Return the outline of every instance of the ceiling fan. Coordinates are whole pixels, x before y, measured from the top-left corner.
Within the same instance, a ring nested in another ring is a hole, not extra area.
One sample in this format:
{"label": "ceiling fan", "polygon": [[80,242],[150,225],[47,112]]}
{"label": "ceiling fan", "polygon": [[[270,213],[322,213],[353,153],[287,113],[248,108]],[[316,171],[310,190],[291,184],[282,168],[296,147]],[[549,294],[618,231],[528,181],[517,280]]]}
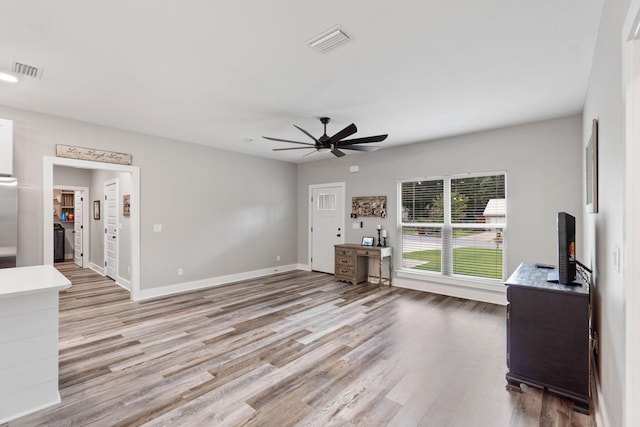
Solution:
{"label": "ceiling fan", "polygon": [[309,143],[263,136],[263,138],[274,141],[291,143],[303,145],[305,147],[276,148],[272,151],[280,151],[302,149],[312,149],[315,150],[303,156],[309,155],[324,149],[328,149],[337,157],[341,157],[345,155],[341,150],[347,150],[371,152],[376,150],[380,147],[372,146],[361,146],[357,144],[363,144],[384,141],[388,135],[380,135],[344,140],[348,137],[356,133],[357,129],[356,125],[352,123],[337,133],[330,137],[326,134],[326,125],[330,122],[330,117],[321,117],[320,120],[324,127],[324,133],[321,137],[317,138],[297,125],[293,125],[315,142]]}

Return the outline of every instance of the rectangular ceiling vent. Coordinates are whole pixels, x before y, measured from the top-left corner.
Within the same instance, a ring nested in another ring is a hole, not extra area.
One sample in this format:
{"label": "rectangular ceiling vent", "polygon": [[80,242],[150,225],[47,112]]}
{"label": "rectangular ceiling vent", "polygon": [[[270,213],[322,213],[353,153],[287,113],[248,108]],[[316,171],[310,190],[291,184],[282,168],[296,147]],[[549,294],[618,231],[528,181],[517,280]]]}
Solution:
{"label": "rectangular ceiling vent", "polygon": [[350,40],[350,37],[344,29],[339,25],[330,29],[308,41],[307,44],[316,51],[323,54],[342,45]]}
{"label": "rectangular ceiling vent", "polygon": [[31,77],[33,78],[42,79],[43,69],[33,66],[15,61],[12,61],[11,65],[11,69],[14,74],[21,76]]}

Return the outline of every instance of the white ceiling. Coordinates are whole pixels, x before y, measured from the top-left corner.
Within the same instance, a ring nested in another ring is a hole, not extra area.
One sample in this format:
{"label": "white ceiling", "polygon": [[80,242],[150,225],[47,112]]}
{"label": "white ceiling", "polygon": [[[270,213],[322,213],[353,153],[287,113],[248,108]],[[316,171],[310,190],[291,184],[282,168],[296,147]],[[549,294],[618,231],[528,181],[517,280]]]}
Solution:
{"label": "white ceiling", "polygon": [[[109,126],[293,162],[310,161],[332,156],[326,153],[302,157],[306,150],[275,152],[270,150],[294,145],[263,140],[262,135],[312,142],[291,124],[297,124],[318,137],[323,133],[318,117],[325,115],[332,117],[327,133],[331,135],[353,121],[359,128],[355,137],[389,133],[385,147],[579,113],[584,101],[603,0],[414,0],[410,1],[352,0],[299,1],[271,0],[220,1],[212,0],[81,0],[49,1],[0,0],[0,71],[8,71],[12,60],[43,68],[43,79],[23,78],[16,84],[0,82],[0,104]],[[319,55],[304,42],[340,23],[352,37],[352,41],[328,53]]]}

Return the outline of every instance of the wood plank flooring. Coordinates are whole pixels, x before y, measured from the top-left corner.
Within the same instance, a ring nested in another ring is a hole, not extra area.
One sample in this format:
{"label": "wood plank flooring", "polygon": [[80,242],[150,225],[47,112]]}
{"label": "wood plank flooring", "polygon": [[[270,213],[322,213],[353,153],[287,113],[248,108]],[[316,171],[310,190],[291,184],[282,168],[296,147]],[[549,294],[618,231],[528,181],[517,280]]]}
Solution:
{"label": "wood plank flooring", "polygon": [[131,302],[127,291],[87,269],[81,270],[72,264],[56,265],[74,284],[60,296],[60,374],[61,404],[12,421],[9,426],[437,426],[592,426],[591,418],[571,410],[571,402],[531,387],[520,393],[505,391],[505,307],[414,291],[366,284],[356,286],[335,281],[331,275],[296,271],[140,303]]}

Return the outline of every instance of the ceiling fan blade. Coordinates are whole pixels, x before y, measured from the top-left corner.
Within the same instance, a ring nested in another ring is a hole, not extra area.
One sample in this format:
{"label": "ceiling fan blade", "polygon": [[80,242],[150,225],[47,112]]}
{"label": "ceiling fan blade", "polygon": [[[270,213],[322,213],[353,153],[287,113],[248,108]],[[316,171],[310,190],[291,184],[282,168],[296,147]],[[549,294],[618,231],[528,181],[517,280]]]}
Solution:
{"label": "ceiling fan blade", "polygon": [[377,136],[372,136],[352,139],[348,140],[341,141],[340,144],[341,146],[349,144],[360,144],[364,143],[381,142],[385,140],[388,136],[389,135],[375,135]]}
{"label": "ceiling fan blade", "polygon": [[308,132],[300,127],[294,124],[293,126],[295,127],[308,136],[313,140],[314,140],[316,144],[320,144],[320,143],[317,138],[316,138]]}
{"label": "ceiling fan blade", "polygon": [[333,146],[335,144],[339,141],[357,132],[357,128],[355,124],[353,124],[353,123],[343,129],[329,138],[326,142]]}
{"label": "ceiling fan blade", "polygon": [[333,148],[331,151],[331,153],[335,155],[337,157],[341,157],[345,156],[345,153],[344,153],[338,149],[337,148]]}
{"label": "ceiling fan blade", "polygon": [[381,147],[373,146],[354,146],[348,145],[344,146],[340,145],[339,149],[350,150],[368,152],[372,152],[377,150]]}
{"label": "ceiling fan blade", "polygon": [[315,144],[301,142],[297,141],[289,140],[282,139],[269,137],[263,136],[263,138],[274,141],[283,142],[293,143],[298,144],[306,145],[310,146],[315,147]]}
{"label": "ceiling fan blade", "polygon": [[312,149],[316,148],[312,146],[310,147],[296,147],[284,148],[280,148],[272,149],[272,151],[282,151],[291,150],[308,149]]}

